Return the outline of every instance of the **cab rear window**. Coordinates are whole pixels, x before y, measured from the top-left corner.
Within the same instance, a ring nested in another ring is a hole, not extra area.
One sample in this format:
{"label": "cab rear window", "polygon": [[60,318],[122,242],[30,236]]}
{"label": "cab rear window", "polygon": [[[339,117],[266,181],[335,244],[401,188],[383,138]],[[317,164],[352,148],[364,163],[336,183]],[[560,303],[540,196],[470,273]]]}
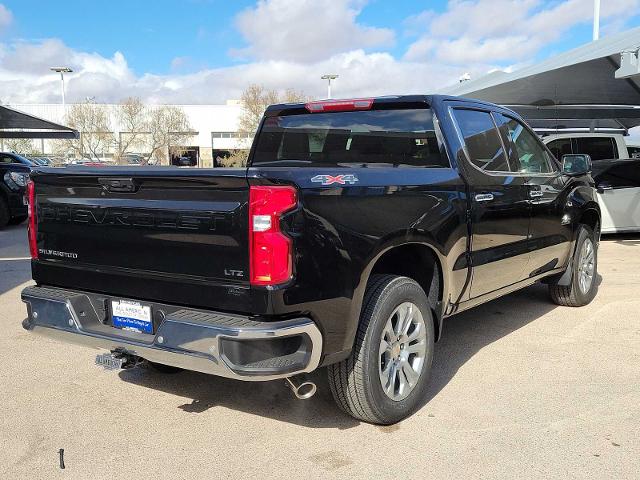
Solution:
{"label": "cab rear window", "polygon": [[450,163],[441,152],[435,131],[432,111],[428,109],[398,109],[304,114],[272,117],[266,119],[258,136],[252,165],[291,166],[349,166],[367,164],[376,164],[383,166],[448,167]]}

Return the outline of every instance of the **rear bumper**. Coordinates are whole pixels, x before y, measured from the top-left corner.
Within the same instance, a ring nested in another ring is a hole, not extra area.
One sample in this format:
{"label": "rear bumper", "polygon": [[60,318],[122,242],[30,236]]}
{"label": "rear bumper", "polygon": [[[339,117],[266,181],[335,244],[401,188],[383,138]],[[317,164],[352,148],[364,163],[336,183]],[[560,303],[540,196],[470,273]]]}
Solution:
{"label": "rear bumper", "polygon": [[[28,317],[23,321],[23,327],[31,332],[67,342],[111,351],[115,350],[159,363],[229,378],[252,381],[262,381],[286,377],[315,370],[320,362],[322,343],[321,333],[313,321],[307,318],[300,318],[271,322],[256,321],[246,317],[158,304],[152,304],[157,324],[155,334],[151,335],[117,329],[108,323],[108,298],[101,297],[98,302],[94,294],[36,286],[24,288],[21,299],[27,304]],[[107,306],[103,311],[101,305]]]}

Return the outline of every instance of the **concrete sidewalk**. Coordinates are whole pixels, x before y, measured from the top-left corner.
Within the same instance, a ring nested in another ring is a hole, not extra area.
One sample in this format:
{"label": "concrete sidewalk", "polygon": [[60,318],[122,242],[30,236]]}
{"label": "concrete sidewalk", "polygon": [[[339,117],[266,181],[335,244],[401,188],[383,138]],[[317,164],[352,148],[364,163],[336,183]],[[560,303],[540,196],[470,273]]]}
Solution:
{"label": "concrete sidewalk", "polygon": [[[428,402],[418,413],[395,427],[378,427],[360,423],[341,413],[334,404],[322,371],[314,375],[320,391],[312,400],[298,401],[280,381],[261,384],[236,382],[195,373],[164,375],[142,368],[117,373],[103,371],[94,366],[95,351],[34,337],[20,327],[26,313],[18,295],[30,277],[25,227],[0,230],[0,410],[0,478],[14,479],[59,478],[73,479],[248,478],[427,478],[636,479],[640,472],[640,236],[612,237],[602,240],[599,261],[601,282],[595,302],[581,309],[557,307],[548,300],[545,287],[540,284],[446,320],[443,340],[437,344]],[[59,470],[58,449],[65,448],[66,470]]]}

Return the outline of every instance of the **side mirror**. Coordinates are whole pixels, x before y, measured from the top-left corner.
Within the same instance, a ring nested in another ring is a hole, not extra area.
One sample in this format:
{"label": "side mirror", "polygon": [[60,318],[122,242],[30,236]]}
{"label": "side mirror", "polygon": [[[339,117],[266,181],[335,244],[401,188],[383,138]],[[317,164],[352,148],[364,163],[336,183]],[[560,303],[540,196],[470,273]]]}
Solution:
{"label": "side mirror", "polygon": [[572,176],[577,176],[586,174],[591,172],[592,166],[591,156],[584,154],[568,154],[562,156],[562,170],[564,174]]}

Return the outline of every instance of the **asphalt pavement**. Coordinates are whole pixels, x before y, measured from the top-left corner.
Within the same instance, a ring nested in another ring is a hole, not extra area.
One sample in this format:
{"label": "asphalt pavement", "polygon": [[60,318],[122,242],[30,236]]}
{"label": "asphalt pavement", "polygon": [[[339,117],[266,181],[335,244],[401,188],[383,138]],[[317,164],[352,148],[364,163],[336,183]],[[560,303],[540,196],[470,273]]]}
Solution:
{"label": "asphalt pavement", "polygon": [[[94,366],[95,350],[58,343],[29,334],[20,327],[26,311],[20,300],[20,289],[31,283],[25,226],[0,229],[0,479],[181,479],[292,478],[547,479],[640,479],[640,236],[610,236],[601,242],[599,292],[592,305],[577,309],[552,305],[543,286],[539,284],[446,320],[442,342],[437,343],[430,390],[423,409],[396,426],[382,427],[361,423],[341,413],[334,404],[322,371],[313,374],[320,392],[307,401],[296,400],[282,382],[244,383],[190,372],[168,375],[144,368],[112,372]],[[64,449],[65,470],[59,466],[59,449]]]}

